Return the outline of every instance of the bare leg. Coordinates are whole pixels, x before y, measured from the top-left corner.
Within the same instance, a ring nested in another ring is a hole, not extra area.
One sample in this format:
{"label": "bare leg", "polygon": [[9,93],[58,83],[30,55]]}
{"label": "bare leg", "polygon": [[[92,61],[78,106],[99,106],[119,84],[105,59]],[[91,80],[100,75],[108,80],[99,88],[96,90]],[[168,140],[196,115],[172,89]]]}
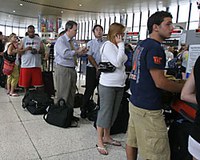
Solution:
{"label": "bare leg", "polygon": [[13,94],[15,89],[16,88],[12,85],[11,84],[10,93],[11,94]]}
{"label": "bare leg", "polygon": [[107,142],[111,140],[112,140],[110,136],[110,129],[106,128],[104,130],[104,137],[103,137],[105,142]]}
{"label": "bare leg", "polygon": [[137,155],[138,149],[137,148],[126,145],[126,152],[127,160],[137,160]]}
{"label": "bare leg", "polygon": [[103,140],[104,129],[101,127],[99,127],[97,126],[98,142],[98,146],[100,147],[104,147]]}
{"label": "bare leg", "polygon": [[7,83],[7,94],[9,94],[11,90],[11,87],[9,83]]}

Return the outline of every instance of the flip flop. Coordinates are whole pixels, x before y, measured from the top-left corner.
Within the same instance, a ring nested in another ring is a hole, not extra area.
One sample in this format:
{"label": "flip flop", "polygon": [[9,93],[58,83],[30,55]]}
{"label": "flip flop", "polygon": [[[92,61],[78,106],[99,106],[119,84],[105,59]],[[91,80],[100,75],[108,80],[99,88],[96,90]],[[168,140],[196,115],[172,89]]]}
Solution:
{"label": "flip flop", "polygon": [[105,147],[100,147],[97,145],[96,145],[98,152],[103,155],[108,155],[108,152]]}
{"label": "flip flop", "polygon": [[10,96],[16,97],[20,96],[16,93],[10,93]]}
{"label": "flip flop", "polygon": [[121,146],[121,143],[120,142],[115,140],[110,140],[112,141],[105,142],[103,143],[115,146]]}

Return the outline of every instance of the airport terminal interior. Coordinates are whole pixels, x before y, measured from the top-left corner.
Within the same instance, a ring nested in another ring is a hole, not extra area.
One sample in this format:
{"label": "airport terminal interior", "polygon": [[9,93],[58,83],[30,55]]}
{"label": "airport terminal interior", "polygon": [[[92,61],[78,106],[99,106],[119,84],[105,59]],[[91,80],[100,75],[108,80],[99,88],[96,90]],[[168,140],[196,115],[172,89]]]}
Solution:
{"label": "airport terminal interior", "polygon": [[[200,1],[196,0],[105,0],[74,0],[72,1],[66,0],[0,0],[0,22],[1,42],[5,45],[10,34],[15,33],[18,38],[19,42],[24,38],[29,25],[33,25],[37,34],[46,45],[49,55],[45,65],[44,71],[52,73],[55,87],[55,94],[51,95],[53,100],[57,101],[54,73],[55,75],[54,50],[54,45],[61,31],[65,30],[65,25],[67,21],[72,20],[78,23],[78,31],[75,38],[79,46],[83,47],[87,47],[87,42],[94,38],[92,29],[97,23],[104,28],[102,37],[106,39],[110,25],[115,22],[123,24],[126,28],[124,38],[125,44],[130,44],[131,50],[126,51],[132,55],[137,44],[148,37],[147,24],[148,17],[157,11],[167,11],[171,13],[173,17],[173,30],[170,38],[165,40],[163,44],[166,54],[167,62],[173,59],[169,54],[177,55],[178,53],[183,52],[182,66],[186,69],[182,73],[178,71],[168,77],[174,80],[187,80],[197,58],[200,54]],[[74,108],[74,115],[79,118],[77,127],[62,128],[46,123],[42,114],[38,115],[34,115],[22,107],[22,100],[25,94],[24,89],[18,86],[15,91],[18,96],[14,96],[7,94],[6,84],[1,82],[0,93],[0,160],[126,160],[126,141],[127,135],[126,130],[111,136],[121,142],[121,146],[106,145],[109,154],[105,156],[98,153],[96,145],[97,141],[97,132],[95,127],[93,118],[82,118],[80,108]],[[88,60],[86,55],[78,58],[78,66],[76,67],[77,77],[77,85],[79,93],[84,94],[85,89],[86,67]],[[97,103],[98,91],[96,88],[92,97],[95,104]],[[1,74],[0,81],[5,81],[5,75]],[[125,89],[130,93],[129,87]],[[165,67],[170,67],[168,62]],[[139,155],[137,160],[142,160]],[[126,121],[122,118],[121,121]]]}

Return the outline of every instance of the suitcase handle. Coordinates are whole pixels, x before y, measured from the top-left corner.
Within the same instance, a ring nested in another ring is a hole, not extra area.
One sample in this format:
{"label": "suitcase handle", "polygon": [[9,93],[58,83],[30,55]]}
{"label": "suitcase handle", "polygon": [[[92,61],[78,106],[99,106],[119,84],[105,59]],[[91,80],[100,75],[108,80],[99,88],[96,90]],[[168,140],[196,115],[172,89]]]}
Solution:
{"label": "suitcase handle", "polygon": [[180,109],[179,113],[186,119],[189,121],[193,123],[194,121],[194,119],[184,111],[185,110]]}

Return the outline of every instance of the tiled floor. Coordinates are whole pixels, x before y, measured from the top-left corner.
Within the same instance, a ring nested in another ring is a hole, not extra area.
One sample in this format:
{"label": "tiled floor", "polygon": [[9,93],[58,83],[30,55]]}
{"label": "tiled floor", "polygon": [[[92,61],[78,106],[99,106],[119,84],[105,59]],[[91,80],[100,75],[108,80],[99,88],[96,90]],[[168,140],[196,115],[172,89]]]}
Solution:
{"label": "tiled floor", "polygon": [[[46,123],[43,119],[43,115],[31,115],[28,111],[23,109],[21,105],[23,95],[21,92],[21,96],[17,97],[11,97],[7,95],[5,89],[0,88],[0,151],[0,160],[126,160],[125,147],[125,143],[126,135],[122,134],[114,135],[114,138],[122,142],[122,147],[108,146],[109,155],[105,156],[99,154],[95,146],[96,145],[97,137],[96,131],[91,122],[85,119],[80,119],[79,127],[75,128],[69,128],[65,129],[53,126]],[[80,112],[80,109],[75,109],[76,116],[79,116]],[[80,87],[82,83],[78,83],[81,93],[84,89]]]}

